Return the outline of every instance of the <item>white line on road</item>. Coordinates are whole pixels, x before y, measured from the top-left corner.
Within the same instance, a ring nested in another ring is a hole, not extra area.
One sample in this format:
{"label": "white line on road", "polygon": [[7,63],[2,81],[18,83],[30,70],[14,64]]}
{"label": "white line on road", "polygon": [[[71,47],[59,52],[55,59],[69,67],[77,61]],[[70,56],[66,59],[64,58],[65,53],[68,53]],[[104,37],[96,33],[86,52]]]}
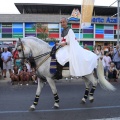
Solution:
{"label": "white line on road", "polygon": [[[76,111],[89,110],[94,110],[105,109],[116,108],[120,108],[120,106],[100,106],[102,107],[98,107],[84,108],[76,108],[62,109],[57,109],[43,110],[36,110],[33,112],[56,112],[69,111]],[[0,111],[0,114],[4,114],[13,113],[29,113],[31,112],[26,110],[20,111],[15,111],[17,110],[13,111]]]}
{"label": "white line on road", "polygon": [[96,119],[89,119],[92,120],[120,120],[120,117],[115,117],[113,118],[108,118]]}

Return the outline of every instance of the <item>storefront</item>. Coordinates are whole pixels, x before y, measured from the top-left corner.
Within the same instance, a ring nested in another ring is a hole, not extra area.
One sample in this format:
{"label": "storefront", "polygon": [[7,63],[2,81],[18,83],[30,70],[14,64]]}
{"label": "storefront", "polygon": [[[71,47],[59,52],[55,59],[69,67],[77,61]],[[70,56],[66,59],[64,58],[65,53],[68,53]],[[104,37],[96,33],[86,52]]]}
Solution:
{"label": "storefront", "polygon": [[[42,30],[38,29],[38,24],[42,24],[41,25],[46,27],[47,38],[44,39],[46,40],[50,39],[49,40],[50,45],[54,45],[54,40],[59,40],[61,35],[62,27],[61,29],[60,18],[63,17],[70,18],[71,15],[53,14],[49,14],[45,13],[47,14],[29,14],[11,15],[5,15],[0,18],[1,23],[0,24],[0,40],[9,39],[16,39],[25,37],[30,36],[40,37],[41,33],[41,31]],[[74,32],[77,40],[80,41],[80,45],[84,46],[84,44],[87,44],[92,51],[93,45],[102,45],[106,46],[110,43],[114,43],[115,44],[117,40],[117,18],[111,17],[105,17],[107,16],[101,17],[97,16],[93,16],[91,22],[92,23],[90,27],[79,30],[80,28],[80,26],[79,21],[70,21],[68,22],[68,26],[73,29]],[[71,8],[69,6],[65,6],[65,8]],[[20,4],[18,8],[23,7]],[[51,8],[56,8],[55,6],[51,6]],[[60,6],[61,10],[63,6]],[[48,13],[51,10],[47,10]],[[19,10],[22,11],[22,8]],[[106,11],[108,9],[107,7]]]}

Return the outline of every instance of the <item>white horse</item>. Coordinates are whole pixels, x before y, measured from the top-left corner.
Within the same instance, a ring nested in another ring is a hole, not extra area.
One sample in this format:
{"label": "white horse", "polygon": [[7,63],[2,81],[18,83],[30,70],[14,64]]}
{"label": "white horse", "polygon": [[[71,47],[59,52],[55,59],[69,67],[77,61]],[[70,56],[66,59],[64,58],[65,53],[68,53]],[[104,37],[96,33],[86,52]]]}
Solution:
{"label": "white horse", "polygon": [[[101,86],[101,87],[107,90],[114,91],[115,89],[115,87],[107,81],[104,77],[104,73],[102,63],[100,59],[98,62],[97,70],[98,78],[99,81],[94,77],[93,72],[91,74],[87,75],[86,75],[82,78],[84,79],[86,88],[84,96],[81,101],[81,103],[86,103],[86,99],[89,97],[90,102],[93,102],[94,98],[93,95],[96,88],[98,82]],[[32,53],[33,57],[35,57],[51,51],[52,48],[49,45],[49,44],[35,37],[26,37],[21,40],[22,44],[22,47],[19,43],[21,42],[17,42],[15,48],[19,50],[19,56],[22,57],[23,57],[23,53],[22,50],[24,51],[24,55],[27,56],[31,53]],[[56,86],[55,84],[55,80],[53,80],[51,79],[53,75],[53,74],[50,73],[50,67],[51,57],[47,57],[49,58],[47,60],[46,57],[47,55],[35,60],[36,64],[38,68],[37,71],[38,77],[44,76],[49,84],[55,99],[54,108],[59,108],[59,98],[57,92]],[[42,89],[44,85],[44,82],[40,79],[39,78],[37,88],[36,95],[35,99],[33,103],[30,107],[30,110],[35,110],[36,106],[38,103],[39,97],[41,93]],[[63,73],[63,77],[70,77],[70,74],[68,70],[61,72]],[[90,90],[90,83],[92,83],[92,87]],[[46,58],[46,62],[45,60]]]}

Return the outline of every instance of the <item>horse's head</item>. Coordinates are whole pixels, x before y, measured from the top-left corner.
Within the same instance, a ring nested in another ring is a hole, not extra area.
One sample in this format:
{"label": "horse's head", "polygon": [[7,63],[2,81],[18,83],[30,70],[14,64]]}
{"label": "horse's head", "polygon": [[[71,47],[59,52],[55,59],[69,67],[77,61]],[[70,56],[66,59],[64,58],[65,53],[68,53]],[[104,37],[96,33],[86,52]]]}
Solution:
{"label": "horse's head", "polygon": [[29,47],[26,45],[24,41],[20,40],[16,42],[15,48],[13,52],[16,50],[18,51],[19,57],[28,57],[31,51]]}

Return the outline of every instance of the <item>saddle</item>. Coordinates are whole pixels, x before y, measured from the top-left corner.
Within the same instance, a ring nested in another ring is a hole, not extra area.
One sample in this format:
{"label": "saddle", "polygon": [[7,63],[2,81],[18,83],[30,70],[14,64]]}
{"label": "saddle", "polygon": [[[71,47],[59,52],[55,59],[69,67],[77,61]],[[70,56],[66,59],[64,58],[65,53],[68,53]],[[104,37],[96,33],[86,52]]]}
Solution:
{"label": "saddle", "polygon": [[[55,74],[57,70],[57,64],[58,64],[56,59],[52,59],[51,57],[50,68],[50,72],[51,74]],[[62,70],[69,70],[69,62],[67,62],[63,67],[62,65]]]}
{"label": "saddle", "polygon": [[50,73],[53,74],[54,74],[53,79],[61,79],[62,77],[62,70],[69,70],[69,62],[68,62],[63,66],[62,66],[57,62],[56,57],[55,55],[57,50],[55,45],[52,49],[52,50],[50,54],[51,58],[50,67]]}

